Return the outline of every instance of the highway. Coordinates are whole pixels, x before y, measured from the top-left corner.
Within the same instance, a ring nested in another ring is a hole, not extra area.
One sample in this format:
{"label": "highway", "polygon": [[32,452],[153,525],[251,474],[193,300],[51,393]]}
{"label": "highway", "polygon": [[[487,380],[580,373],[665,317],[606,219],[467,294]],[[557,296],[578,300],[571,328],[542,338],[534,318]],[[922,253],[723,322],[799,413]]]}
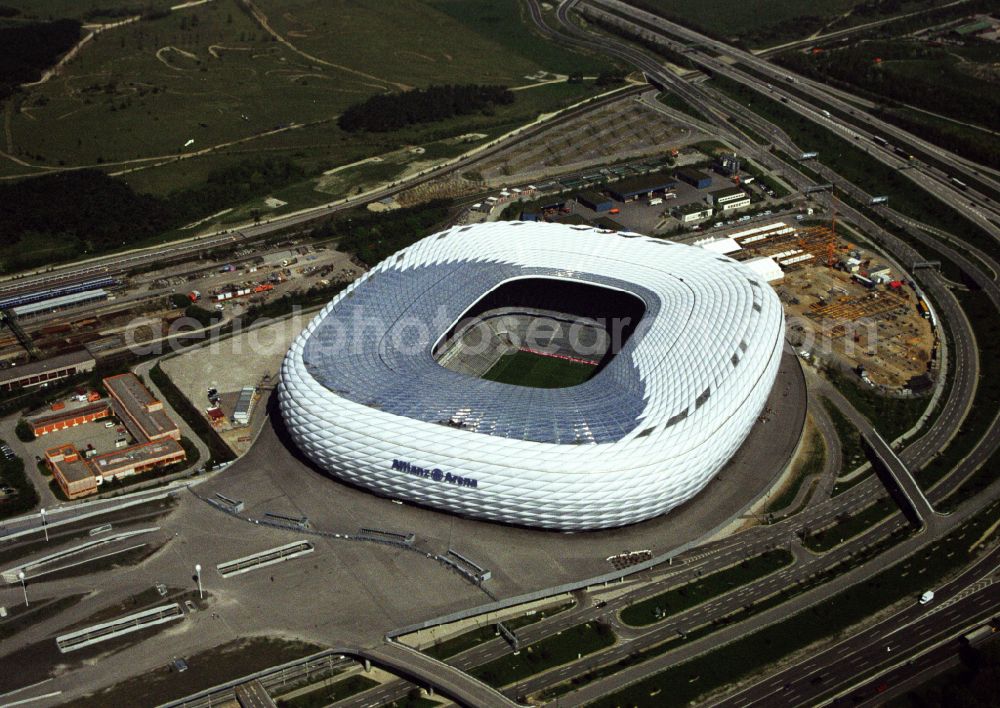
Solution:
{"label": "highway", "polygon": [[[728,64],[705,54],[700,48],[709,48],[720,55],[738,61],[773,81],[772,89],[791,99],[797,97],[784,91],[782,85],[793,86],[807,94],[818,103],[825,104],[848,115],[852,115],[867,126],[871,135],[878,134],[915,146],[921,150],[932,154],[952,171],[953,176],[965,177],[967,182],[981,181],[996,194],[1000,192],[1000,183],[982,175],[981,166],[958,156],[893,125],[868,114],[855,104],[856,98],[852,95],[777,66],[761,57],[719,41],[653,14],[636,8],[618,0],[586,0],[591,3],[613,10],[616,14],[628,16],[699,47],[685,52],[693,60],[715,71],[725,72],[732,77],[743,76],[742,81],[761,91],[759,79],[747,77]],[[818,108],[810,107],[813,116],[805,116],[817,121],[825,117]],[[567,11],[579,0],[571,0],[560,7],[560,12]],[[679,52],[689,49],[683,45],[674,45]],[[886,156],[894,154],[887,151]]]}
{"label": "highway", "polygon": [[904,664],[932,647],[948,641],[995,615],[1000,604],[1000,582],[996,574],[1000,566],[1000,548],[996,548],[949,583],[935,590],[935,599],[927,606],[914,602],[875,624],[756,683],[712,705],[736,708],[761,703],[780,703],[787,706],[821,704],[824,699],[847,691],[856,695],[855,686],[869,683],[871,674],[878,675],[886,664]]}

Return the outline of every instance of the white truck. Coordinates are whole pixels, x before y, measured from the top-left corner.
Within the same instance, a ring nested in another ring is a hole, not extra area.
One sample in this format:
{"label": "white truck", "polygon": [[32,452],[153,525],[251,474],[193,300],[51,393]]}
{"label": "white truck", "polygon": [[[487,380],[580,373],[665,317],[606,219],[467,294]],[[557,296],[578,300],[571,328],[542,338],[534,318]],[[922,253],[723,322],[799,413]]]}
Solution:
{"label": "white truck", "polygon": [[650,206],[654,206],[659,205],[663,203],[663,197],[654,197],[649,199],[648,204]]}

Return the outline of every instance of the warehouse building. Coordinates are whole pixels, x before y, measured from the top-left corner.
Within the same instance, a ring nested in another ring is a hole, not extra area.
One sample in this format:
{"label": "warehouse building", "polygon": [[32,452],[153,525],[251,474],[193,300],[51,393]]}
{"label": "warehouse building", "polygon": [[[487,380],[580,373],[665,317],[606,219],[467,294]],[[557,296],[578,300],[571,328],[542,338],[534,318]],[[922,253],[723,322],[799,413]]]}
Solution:
{"label": "warehouse building", "polygon": [[92,355],[82,348],[81,350],[60,355],[41,361],[18,366],[13,366],[0,372],[0,391],[11,391],[19,388],[34,386],[82,373],[86,373],[94,370],[96,362]]}
{"label": "warehouse building", "polygon": [[122,420],[136,439],[144,441],[151,440],[160,440],[168,437],[176,440],[180,440],[180,432],[176,424],[164,410],[162,402],[154,398],[151,393],[133,373],[128,373],[106,378],[103,381],[109,395],[114,400],[114,407]]}
{"label": "warehouse building", "polygon": [[714,191],[708,195],[709,201],[722,211],[727,211],[744,207],[749,206],[750,202],[749,194],[737,187],[732,187]]}
{"label": "warehouse building", "polygon": [[711,186],[712,182],[711,176],[701,171],[691,168],[683,167],[676,170],[675,175],[678,179],[686,183],[699,189],[705,189]]}
{"label": "warehouse building", "polygon": [[657,194],[661,194],[676,187],[676,181],[663,174],[653,174],[625,179],[608,185],[606,189],[615,199],[621,202],[627,202],[642,198],[651,197]]}
{"label": "warehouse building", "polygon": [[85,405],[65,409],[30,418],[26,421],[32,428],[35,436],[39,437],[46,434],[102,419],[111,417],[111,405],[106,401],[101,401],[94,403],[89,403]]}
{"label": "warehouse building", "polygon": [[180,462],[187,458],[184,449],[175,439],[165,438],[135,445],[116,451],[96,456],[88,461],[94,472],[103,482],[146,472]]}
{"label": "warehouse building", "polygon": [[242,387],[241,392],[232,417],[234,424],[245,425],[249,424],[256,399],[256,388],[252,386]]}
{"label": "warehouse building", "polygon": [[17,318],[21,319],[94,302],[106,300],[109,296],[108,291],[99,288],[60,296],[15,307],[10,310]]}
{"label": "warehouse building", "polygon": [[606,196],[595,191],[588,191],[580,193],[576,196],[576,200],[585,207],[597,212],[606,212],[612,208],[612,200]]}

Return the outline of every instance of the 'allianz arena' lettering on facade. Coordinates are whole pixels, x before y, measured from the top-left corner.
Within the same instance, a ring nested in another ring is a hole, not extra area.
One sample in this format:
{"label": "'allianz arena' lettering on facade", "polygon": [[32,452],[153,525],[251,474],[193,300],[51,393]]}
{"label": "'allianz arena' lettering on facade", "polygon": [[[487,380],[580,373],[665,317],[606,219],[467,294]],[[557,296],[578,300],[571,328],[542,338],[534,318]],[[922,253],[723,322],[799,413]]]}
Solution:
{"label": "'allianz arena' lettering on facade", "polygon": [[[343,291],[317,315],[292,345],[282,365],[278,401],[292,440],[312,462],[332,476],[384,496],[470,517],[512,524],[573,531],[621,526],[660,515],[696,496],[742,444],[766,402],[778,370],[784,326],[781,304],[772,289],[735,260],[697,248],[633,234],[611,234],[586,227],[536,223],[499,222],[450,228],[391,256]],[[571,322],[575,289],[593,287],[595,306],[627,297],[641,303],[642,317],[620,349],[604,357],[590,379],[568,388],[533,388],[490,381],[446,366],[440,322],[451,322],[457,337],[466,336],[462,318],[481,302],[490,302],[488,335],[501,341],[520,318],[538,315],[539,301],[521,302],[508,293],[561,293],[570,301],[544,307],[558,321]],[[363,336],[345,339],[344,331],[362,331]],[[359,319],[378,326],[353,327]]]}

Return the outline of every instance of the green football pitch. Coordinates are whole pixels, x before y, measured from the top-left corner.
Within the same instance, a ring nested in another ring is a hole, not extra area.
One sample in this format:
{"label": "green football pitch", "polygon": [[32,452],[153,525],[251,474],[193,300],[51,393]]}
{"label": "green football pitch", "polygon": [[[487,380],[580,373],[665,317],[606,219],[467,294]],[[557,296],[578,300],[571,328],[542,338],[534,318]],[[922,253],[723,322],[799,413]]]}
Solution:
{"label": "green football pitch", "polygon": [[503,383],[538,388],[558,388],[574,386],[584,382],[594,374],[597,367],[592,365],[579,363],[553,357],[543,356],[522,351],[502,356],[493,367],[484,374],[483,378]]}

